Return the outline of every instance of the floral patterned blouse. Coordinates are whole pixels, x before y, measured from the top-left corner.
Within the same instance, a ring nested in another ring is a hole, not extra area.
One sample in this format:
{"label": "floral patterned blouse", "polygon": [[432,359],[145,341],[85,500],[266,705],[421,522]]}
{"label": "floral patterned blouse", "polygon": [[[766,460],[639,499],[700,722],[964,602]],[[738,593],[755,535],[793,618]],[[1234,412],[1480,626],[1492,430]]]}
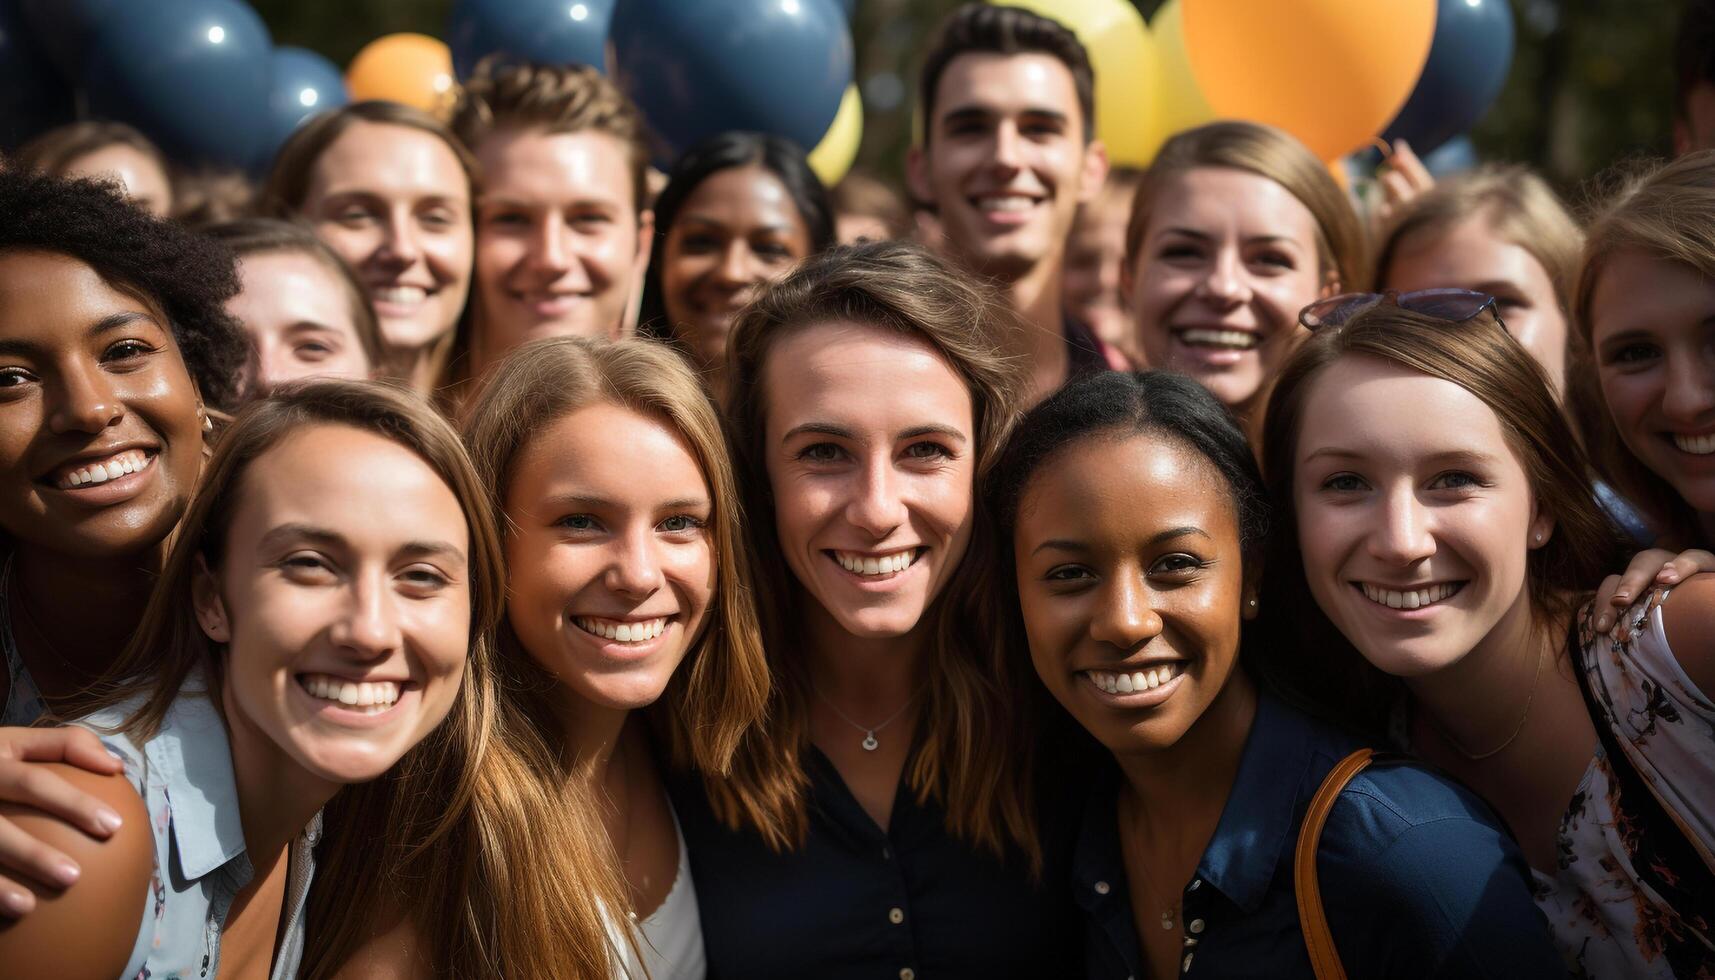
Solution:
{"label": "floral patterned blouse", "polygon": [[1536,898],[1566,959],[1577,975],[1597,980],[1715,977],[1715,924],[1706,920],[1707,901],[1671,903],[1652,883],[1687,884],[1695,880],[1674,870],[1681,862],[1662,859],[1663,843],[1697,855],[1709,866],[1715,843],[1715,705],[1682,671],[1665,635],[1661,608],[1670,591],[1659,588],[1631,607],[1612,631],[1599,635],[1591,628],[1589,610],[1579,617],[1576,646],[1599,716],[1592,720],[1608,729],[1634,769],[1690,844],[1688,849],[1645,832],[1636,802],[1622,797],[1607,751],[1598,749],[1563,817],[1558,838],[1558,868],[1552,876],[1535,872]]}

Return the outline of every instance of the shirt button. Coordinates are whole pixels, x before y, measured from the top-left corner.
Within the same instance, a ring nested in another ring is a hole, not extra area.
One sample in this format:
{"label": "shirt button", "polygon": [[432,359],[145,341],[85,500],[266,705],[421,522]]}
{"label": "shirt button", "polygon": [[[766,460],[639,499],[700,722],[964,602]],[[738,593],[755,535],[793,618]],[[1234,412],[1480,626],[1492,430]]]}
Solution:
{"label": "shirt button", "polygon": [[891,848],[883,846],[881,854],[884,860],[891,860]]}
{"label": "shirt button", "polygon": [[1192,963],[1192,954],[1187,954],[1182,962],[1182,972],[1188,972]]}
{"label": "shirt button", "polygon": [[895,907],[889,910],[888,917],[890,922],[894,924],[901,924],[904,920],[904,914],[902,909]]}
{"label": "shirt button", "polygon": [[915,971],[908,967],[900,969],[899,974],[900,980],[914,980],[915,976]]}
{"label": "shirt button", "polygon": [[1188,925],[1188,930],[1194,934],[1201,933],[1205,927],[1205,922],[1201,919],[1193,919]]}
{"label": "shirt button", "polygon": [[1094,884],[1094,891],[1100,895],[1108,895],[1111,889],[1109,884],[1105,881],[1099,881]]}
{"label": "shirt button", "polygon": [[1202,883],[1200,879],[1194,879],[1189,886],[1189,890],[1194,891],[1198,890]]}

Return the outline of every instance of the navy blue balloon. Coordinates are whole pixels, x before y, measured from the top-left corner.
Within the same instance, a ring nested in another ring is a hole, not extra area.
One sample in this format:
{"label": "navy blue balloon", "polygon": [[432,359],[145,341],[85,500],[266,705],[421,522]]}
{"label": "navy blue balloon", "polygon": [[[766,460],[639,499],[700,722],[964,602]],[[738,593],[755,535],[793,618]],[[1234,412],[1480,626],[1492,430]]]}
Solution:
{"label": "navy blue balloon", "polygon": [[1494,103],[1506,81],[1513,56],[1515,34],[1512,13],[1507,0],[1439,0],[1431,50],[1416,87],[1397,116],[1382,133],[1385,140],[1406,139],[1421,156],[1474,126]]}
{"label": "navy blue balloon", "polygon": [[36,43],[27,29],[17,0],[0,0],[0,148],[12,149],[47,129],[73,119],[73,96],[70,88],[53,68],[46,54]]}
{"label": "navy blue balloon", "polygon": [[266,171],[278,149],[301,123],[312,116],[347,105],[350,99],[342,73],[331,61],[312,51],[283,45],[272,52],[272,90],[269,102],[269,128],[265,142],[258,153],[252,169]]}
{"label": "navy blue balloon", "polygon": [[659,139],[656,163],[664,165],[699,140],[726,130],[752,130],[784,136],[807,148],[816,146],[832,121],[853,72],[853,49],[845,15],[836,0],[619,0],[610,29],[620,81]]}
{"label": "navy blue balloon", "polygon": [[54,66],[65,79],[75,83],[81,78],[88,48],[109,10],[119,0],[18,0],[18,4],[37,42]]}
{"label": "navy blue balloon", "polygon": [[449,17],[446,40],[450,48],[456,73],[461,80],[468,78],[481,58],[499,54],[503,60],[526,61],[548,64],[579,64],[604,69],[605,45],[615,0],[457,0]]}
{"label": "navy blue balloon", "polygon": [[92,115],[132,123],[156,141],[169,156],[182,162],[242,167],[254,162],[269,133],[272,41],[260,17],[242,0],[152,0],[115,4],[90,46],[84,77]]}
{"label": "navy blue balloon", "polygon": [[1438,179],[1448,177],[1475,168],[1481,162],[1475,146],[1467,136],[1458,136],[1448,141],[1433,151],[1423,156],[1422,161],[1429,172]]}

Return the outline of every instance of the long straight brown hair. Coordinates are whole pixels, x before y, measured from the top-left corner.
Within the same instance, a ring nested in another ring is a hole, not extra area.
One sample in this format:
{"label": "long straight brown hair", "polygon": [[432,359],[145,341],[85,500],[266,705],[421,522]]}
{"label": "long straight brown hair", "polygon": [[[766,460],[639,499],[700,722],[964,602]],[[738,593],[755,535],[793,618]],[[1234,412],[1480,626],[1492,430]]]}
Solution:
{"label": "long straight brown hair", "polygon": [[1278,646],[1257,660],[1268,680],[1308,708],[1371,733],[1382,733],[1402,684],[1374,667],[1341,635],[1317,604],[1304,574],[1294,502],[1295,463],[1305,401],[1325,369],[1350,357],[1369,357],[1458,385],[1473,394],[1496,415],[1509,446],[1521,464],[1540,510],[1554,518],[1553,535],[1527,557],[1526,575],[1533,616],[1540,629],[1568,618],[1584,596],[1622,563],[1620,533],[1596,501],[1588,461],[1540,366],[1490,315],[1455,323],[1383,304],[1354,316],[1346,325],[1318,330],[1297,350],[1279,375],[1264,421],[1261,462],[1275,517],[1265,564],[1258,628]]}
{"label": "long straight brown hair", "polygon": [[781,280],[765,286],[737,320],[728,352],[732,394],[729,422],[746,508],[751,516],[764,643],[774,680],[767,731],[752,729],[741,742],[729,779],[705,779],[706,791],[717,816],[734,829],[749,826],[777,851],[801,846],[807,832],[808,677],[801,657],[803,629],[796,608],[803,595],[783,562],[767,468],[765,365],[778,341],[791,333],[828,322],[852,322],[920,339],[937,350],[963,382],[971,399],[975,424],[974,527],[968,550],[937,601],[926,611],[931,639],[919,748],[908,768],[908,782],[920,802],[941,801],[953,835],[1001,857],[1012,847],[1040,866],[1032,799],[1033,753],[1023,702],[1029,687],[994,632],[1003,618],[995,607],[997,554],[980,489],[1021,409],[1021,366],[1002,357],[999,341],[1011,315],[986,288],[921,247],[894,241],[837,247],[807,260]]}

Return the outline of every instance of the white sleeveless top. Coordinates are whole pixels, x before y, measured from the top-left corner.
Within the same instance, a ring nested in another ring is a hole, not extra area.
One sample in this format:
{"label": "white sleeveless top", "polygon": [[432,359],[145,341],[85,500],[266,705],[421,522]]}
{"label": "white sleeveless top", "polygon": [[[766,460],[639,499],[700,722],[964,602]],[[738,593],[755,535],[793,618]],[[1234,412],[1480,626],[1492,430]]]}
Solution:
{"label": "white sleeveless top", "polygon": [[614,980],[642,980],[646,976],[651,980],[704,980],[707,970],[698,906],[692,881],[687,847],[675,811],[673,817],[679,857],[676,875],[667,897],[653,913],[637,924],[639,949],[642,954],[642,965],[624,940],[620,925],[610,920],[609,931],[618,950],[622,967]]}

